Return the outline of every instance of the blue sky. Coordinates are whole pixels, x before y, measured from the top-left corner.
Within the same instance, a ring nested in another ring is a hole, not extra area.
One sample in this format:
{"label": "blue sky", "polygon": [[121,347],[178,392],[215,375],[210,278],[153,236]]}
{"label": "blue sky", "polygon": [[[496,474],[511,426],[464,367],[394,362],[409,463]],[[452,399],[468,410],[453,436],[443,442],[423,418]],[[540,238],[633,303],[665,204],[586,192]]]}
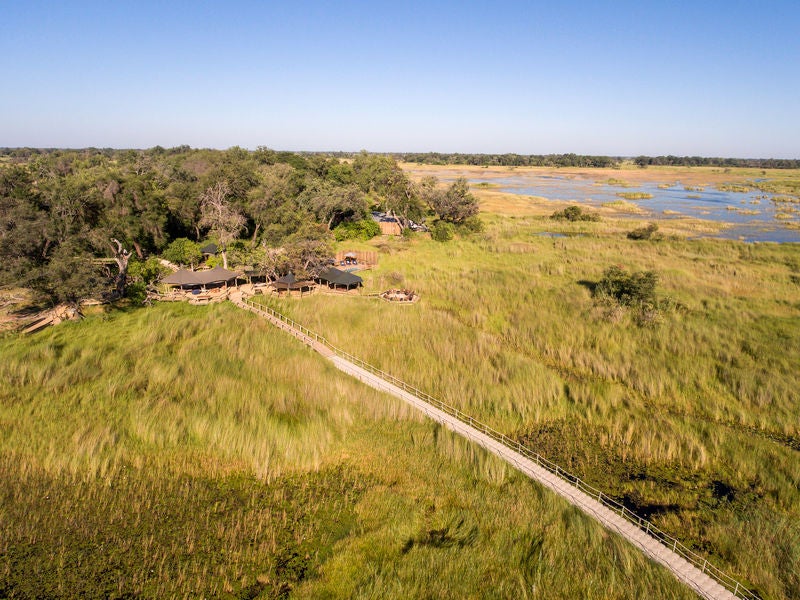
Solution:
{"label": "blue sky", "polygon": [[3,0],[0,23],[0,146],[77,147],[146,147],[188,144],[194,147],[266,146],[286,150],[336,150],[555,153],[567,152],[614,155],[661,154],[800,158],[800,3],[796,1],[548,2],[166,2],[28,2]]}

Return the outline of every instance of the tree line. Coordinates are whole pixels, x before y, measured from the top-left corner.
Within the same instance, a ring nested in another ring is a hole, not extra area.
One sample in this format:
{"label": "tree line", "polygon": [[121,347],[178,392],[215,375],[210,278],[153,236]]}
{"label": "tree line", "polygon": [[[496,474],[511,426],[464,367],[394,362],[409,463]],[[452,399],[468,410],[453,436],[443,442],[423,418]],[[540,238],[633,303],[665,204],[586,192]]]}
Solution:
{"label": "tree line", "polygon": [[369,212],[375,210],[394,215],[402,230],[426,220],[475,229],[478,206],[464,179],[445,187],[432,177],[418,184],[410,180],[391,156],[361,152],[346,161],[330,155],[281,152],[262,147],[252,152],[236,147],[225,150],[195,150],[183,146],[169,149],[157,147],[146,150],[8,150],[0,166],[0,283],[33,288],[54,302],[71,302],[103,292],[119,295],[125,293],[129,271],[142,275],[147,258],[162,255],[188,266],[199,259],[199,242],[213,240],[218,246],[225,267],[231,257],[236,265],[252,265],[275,276],[292,271],[298,276],[314,276],[333,255],[333,240],[355,236],[368,237],[380,231]]}
{"label": "tree line", "polygon": [[393,154],[397,159],[406,162],[437,165],[507,166],[560,168],[564,167],[583,168],[620,168],[625,161],[632,161],[638,166],[644,168],[648,166],[699,166],[755,168],[764,169],[793,169],[800,168],[800,159],[781,159],[731,158],[688,156],[681,157],[672,155],[651,157],[647,156],[628,157],[569,154],[523,155],[510,153],[504,154],[472,154],[427,152],[429,153],[405,153]]}
{"label": "tree line", "polygon": [[[441,165],[510,166],[601,168],[618,168],[628,160],[641,167],[654,166],[700,166],[775,169],[800,169],[800,159],[748,158],[685,156],[670,155],[625,157],[621,156],[586,155],[572,153],[560,154],[519,154],[513,153],[495,154],[473,153],[410,152],[405,153],[390,153],[391,157],[398,161],[422,164]],[[33,155],[63,152],[57,149],[23,148],[0,148],[0,155],[23,161]],[[346,159],[354,159],[359,153],[336,151],[334,152],[321,152],[277,153],[287,160],[289,156],[297,156],[307,158],[318,157]],[[165,154],[181,154],[191,149],[187,146],[165,149],[157,146],[149,151]],[[107,149],[89,149],[88,151],[111,156],[119,151]]]}
{"label": "tree line", "polygon": [[748,158],[750,159],[690,156],[679,157],[679,156],[668,155],[655,157],[639,156],[634,158],[633,162],[641,167],[654,166],[706,166],[730,168],[790,169],[800,168],[800,159],[770,159]]}

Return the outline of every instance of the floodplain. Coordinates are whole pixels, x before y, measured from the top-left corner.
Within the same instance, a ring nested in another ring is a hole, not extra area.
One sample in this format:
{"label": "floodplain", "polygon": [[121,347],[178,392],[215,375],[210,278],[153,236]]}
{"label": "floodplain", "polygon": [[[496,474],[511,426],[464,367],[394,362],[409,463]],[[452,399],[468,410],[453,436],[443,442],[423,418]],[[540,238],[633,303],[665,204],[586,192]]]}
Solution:
{"label": "floodplain", "polygon": [[[621,540],[510,468],[424,419],[399,402],[360,385],[275,328],[227,304],[203,307],[172,305],[106,310],[28,337],[7,336],[0,341],[0,451],[0,596],[115,597],[123,596],[326,597],[691,598],[692,593]],[[800,597],[800,399],[796,365],[800,364],[800,245],[691,238],[701,223],[658,219],[660,237],[647,241],[626,237],[642,221],[608,207],[599,207],[600,221],[568,222],[549,218],[568,204],[477,187],[485,229],[442,244],[420,234],[346,244],[379,252],[378,268],[364,272],[365,294],[264,301],[345,349],[514,437],[613,496],[700,552],[765,598]],[[609,267],[658,273],[658,310],[647,314],[599,300],[591,293]],[[392,287],[414,288],[422,300],[412,305],[394,305],[366,295]],[[721,172],[716,183],[737,183]],[[707,179],[679,179],[697,186]]]}

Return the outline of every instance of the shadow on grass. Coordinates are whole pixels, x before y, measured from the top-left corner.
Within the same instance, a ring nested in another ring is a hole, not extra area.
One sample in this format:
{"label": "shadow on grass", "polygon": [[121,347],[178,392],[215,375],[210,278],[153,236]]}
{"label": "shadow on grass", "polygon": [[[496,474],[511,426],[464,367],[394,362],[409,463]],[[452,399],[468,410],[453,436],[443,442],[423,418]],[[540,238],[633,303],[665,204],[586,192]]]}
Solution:
{"label": "shadow on grass", "polygon": [[598,285],[598,282],[587,280],[578,280],[577,283],[587,289],[593,297],[595,295],[595,291]]}

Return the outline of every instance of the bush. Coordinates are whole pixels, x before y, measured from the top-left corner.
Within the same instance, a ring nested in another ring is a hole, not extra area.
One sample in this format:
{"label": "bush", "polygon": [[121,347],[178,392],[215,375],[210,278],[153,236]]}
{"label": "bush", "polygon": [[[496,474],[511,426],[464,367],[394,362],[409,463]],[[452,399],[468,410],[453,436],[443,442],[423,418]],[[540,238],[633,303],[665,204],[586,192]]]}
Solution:
{"label": "bush", "polygon": [[132,258],[129,263],[127,273],[129,284],[137,283],[141,283],[146,286],[160,279],[162,275],[169,274],[170,270],[162,265],[159,261],[157,257],[152,256],[143,261]]}
{"label": "bush", "polygon": [[652,223],[644,227],[635,229],[627,234],[627,239],[638,240],[646,240],[651,239],[656,240],[661,239],[660,235],[654,235],[658,230],[658,224]]}
{"label": "bush", "polygon": [[656,301],[655,289],[658,282],[658,274],[653,271],[645,271],[628,273],[623,269],[617,266],[612,266],[605,271],[602,278],[595,287],[594,293],[597,297],[613,299],[621,305],[630,306],[656,306]]}
{"label": "bush", "polygon": [[459,226],[459,230],[466,234],[475,233],[479,233],[483,232],[485,228],[482,220],[478,216],[474,216],[467,219]]}
{"label": "bush", "polygon": [[[227,247],[228,265],[252,265],[263,264],[266,258],[266,251],[263,245],[259,245],[254,247],[250,241],[241,239],[232,241]],[[217,256],[221,259],[221,254]]]}
{"label": "bush", "polygon": [[125,297],[131,300],[133,304],[143,304],[147,297],[147,292],[146,285],[142,282],[136,282],[127,286],[125,292]]}
{"label": "bush", "polygon": [[199,244],[186,238],[177,238],[171,242],[163,252],[162,256],[167,260],[178,265],[193,265],[199,263],[202,258]]}
{"label": "bush", "polygon": [[560,220],[566,220],[574,222],[581,221],[599,221],[600,217],[595,213],[587,213],[583,212],[582,208],[576,205],[572,205],[561,211],[556,211],[551,215],[551,219]]}
{"label": "bush", "polygon": [[453,224],[438,219],[434,224],[431,230],[431,236],[434,241],[445,242],[453,239],[455,231]]}
{"label": "bush", "polygon": [[342,223],[334,229],[334,234],[336,241],[341,241],[349,239],[358,239],[366,241],[381,234],[380,226],[372,219],[364,219],[359,221]]}

